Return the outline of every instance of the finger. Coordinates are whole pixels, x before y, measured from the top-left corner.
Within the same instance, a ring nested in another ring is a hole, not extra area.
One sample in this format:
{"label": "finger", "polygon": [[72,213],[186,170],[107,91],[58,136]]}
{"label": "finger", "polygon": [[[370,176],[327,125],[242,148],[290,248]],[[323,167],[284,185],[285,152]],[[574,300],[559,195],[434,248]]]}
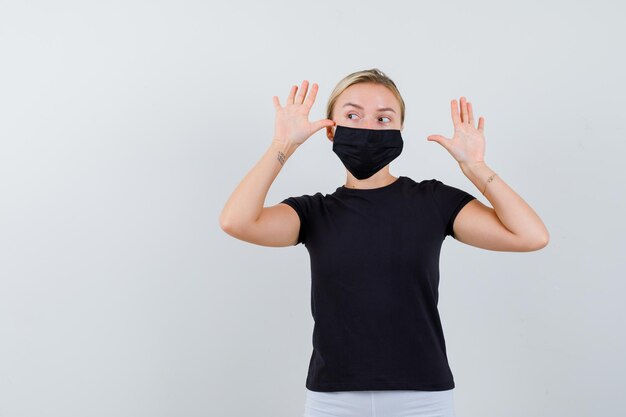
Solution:
{"label": "finger", "polygon": [[478,126],[478,130],[482,132],[484,131],[484,118],[482,117],[479,118]]}
{"label": "finger", "polygon": [[296,97],[295,102],[297,104],[302,104],[304,100],[304,96],[306,95],[308,87],[308,81],[304,80]]}
{"label": "finger", "polygon": [[286,105],[293,104],[296,91],[298,87],[295,85],[291,87],[290,93],[287,99]]}
{"label": "finger", "polygon": [[466,98],[462,96],[460,99],[461,111],[461,119],[463,123],[467,123],[468,122],[468,118],[467,103]]}
{"label": "finger", "polygon": [[471,103],[469,102],[467,102],[468,114],[469,119],[468,120],[469,123],[473,128],[474,126],[473,109]]}
{"label": "finger", "polygon": [[313,127],[313,131],[315,132],[325,127],[330,127],[335,126],[335,122],[333,120],[327,119],[322,119],[312,123]]}
{"label": "finger", "polygon": [[315,83],[313,83],[311,87],[311,91],[310,91],[304,104],[309,109],[311,108],[315,100],[318,90],[319,86]]}
{"label": "finger", "polygon": [[451,114],[454,126],[460,125],[461,121],[459,114],[458,107],[456,100],[453,99],[451,102]]}
{"label": "finger", "polygon": [[279,103],[279,98],[277,96],[273,96],[273,100],[274,106],[276,110],[280,110],[281,108],[280,101]]}
{"label": "finger", "polygon": [[436,142],[443,146],[443,147],[447,149],[448,142],[448,139],[440,135],[431,135],[427,137],[428,142],[429,141]]}

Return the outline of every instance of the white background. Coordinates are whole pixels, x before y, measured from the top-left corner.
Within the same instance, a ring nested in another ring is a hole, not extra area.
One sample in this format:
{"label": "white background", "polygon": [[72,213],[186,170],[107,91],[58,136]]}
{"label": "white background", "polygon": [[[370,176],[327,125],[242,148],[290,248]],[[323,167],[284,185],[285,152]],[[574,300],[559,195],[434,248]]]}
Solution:
{"label": "white background", "polygon": [[[0,12],[0,417],[60,416],[302,416],[306,373],[311,352],[310,271],[306,247],[268,248],[236,240],[221,230],[218,218],[226,199],[271,143],[274,120],[273,94],[284,102],[291,86],[306,79],[321,86],[310,119],[324,118],[324,106],[334,85],[349,72],[377,67],[395,80],[407,104],[403,153],[391,166],[391,174],[420,179],[436,178],[485,200],[441,145],[425,140],[429,134],[453,135],[449,102],[464,95],[474,104],[475,118],[485,117],[486,163],[536,210],[552,235],[548,247],[535,253],[509,253],[480,250],[447,237],[441,255],[440,309],[455,386],[455,400],[458,417],[622,416],[624,412],[625,361],[624,158],[624,4],[617,1],[432,2],[366,1],[207,2],[179,1],[85,2],[1,1]],[[294,195],[331,192],[345,182],[345,170],[322,131],[316,133],[288,160],[267,195],[266,207]]]}

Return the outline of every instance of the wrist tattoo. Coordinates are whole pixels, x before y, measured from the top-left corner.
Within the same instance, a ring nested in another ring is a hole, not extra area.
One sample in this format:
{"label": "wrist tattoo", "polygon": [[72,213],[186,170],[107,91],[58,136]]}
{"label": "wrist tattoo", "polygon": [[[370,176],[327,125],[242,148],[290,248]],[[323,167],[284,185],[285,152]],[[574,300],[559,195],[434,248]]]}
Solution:
{"label": "wrist tattoo", "polygon": [[278,151],[278,158],[277,158],[282,167],[283,164],[284,166],[285,159],[286,161],[285,155],[282,151]]}

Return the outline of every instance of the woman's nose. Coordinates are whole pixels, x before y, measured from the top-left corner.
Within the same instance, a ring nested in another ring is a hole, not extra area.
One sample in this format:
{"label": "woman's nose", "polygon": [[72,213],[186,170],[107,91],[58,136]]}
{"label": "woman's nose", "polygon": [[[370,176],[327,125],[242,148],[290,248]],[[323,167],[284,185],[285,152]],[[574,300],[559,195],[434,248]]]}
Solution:
{"label": "woman's nose", "polygon": [[364,128],[370,129],[374,129],[376,126],[376,120],[370,117],[365,117],[364,120]]}

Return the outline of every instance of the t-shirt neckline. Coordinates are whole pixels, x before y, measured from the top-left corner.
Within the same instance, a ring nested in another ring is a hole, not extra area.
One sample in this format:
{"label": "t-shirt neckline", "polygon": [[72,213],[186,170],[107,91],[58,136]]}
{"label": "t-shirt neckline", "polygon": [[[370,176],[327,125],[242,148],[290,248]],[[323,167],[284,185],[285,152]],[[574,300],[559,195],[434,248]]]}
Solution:
{"label": "t-shirt neckline", "polygon": [[367,189],[359,189],[349,188],[344,185],[340,186],[339,188],[342,192],[352,194],[372,194],[386,191],[396,187],[401,180],[405,178],[404,176],[399,176],[395,181],[391,183],[384,186],[375,188]]}

